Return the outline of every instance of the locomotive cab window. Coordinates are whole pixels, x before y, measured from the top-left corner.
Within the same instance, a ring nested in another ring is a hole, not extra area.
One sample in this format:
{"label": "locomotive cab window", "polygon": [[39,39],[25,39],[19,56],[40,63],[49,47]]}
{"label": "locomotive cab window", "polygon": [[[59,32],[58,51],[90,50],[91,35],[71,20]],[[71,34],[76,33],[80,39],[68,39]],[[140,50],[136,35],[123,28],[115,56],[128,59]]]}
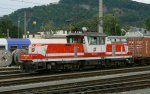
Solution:
{"label": "locomotive cab window", "polygon": [[127,39],[121,39],[121,42],[127,42]]}
{"label": "locomotive cab window", "polygon": [[111,42],[114,43],[116,42],[116,39],[111,39]]}
{"label": "locomotive cab window", "polygon": [[77,36],[79,37],[75,36],[73,37],[67,37],[67,43],[71,43],[69,44],[76,43],[82,43],[83,45],[83,37]]}
{"label": "locomotive cab window", "polygon": [[95,36],[89,36],[88,39],[89,44],[92,45],[101,45],[105,44],[105,37]]}

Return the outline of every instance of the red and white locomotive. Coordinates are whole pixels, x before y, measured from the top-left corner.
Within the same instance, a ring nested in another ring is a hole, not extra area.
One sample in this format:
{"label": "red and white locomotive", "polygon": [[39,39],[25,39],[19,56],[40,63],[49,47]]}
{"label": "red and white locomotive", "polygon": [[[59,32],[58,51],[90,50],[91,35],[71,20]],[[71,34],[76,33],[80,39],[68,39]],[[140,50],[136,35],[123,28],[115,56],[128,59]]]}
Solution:
{"label": "red and white locomotive", "polygon": [[96,32],[85,32],[83,33],[72,33],[68,35],[67,36],[67,42],[66,44],[62,43],[41,44],[33,44],[29,46],[29,53],[27,54],[22,54],[20,58],[21,58],[22,64],[21,62],[22,68],[22,69],[28,72],[31,72],[41,70],[57,70],[72,69],[72,70],[76,69],[80,69],[88,67],[99,67],[105,65],[110,65],[124,63],[126,64],[131,63],[132,53],[128,51],[127,38],[123,37],[110,37],[112,36],[107,37],[105,34],[101,34]]}

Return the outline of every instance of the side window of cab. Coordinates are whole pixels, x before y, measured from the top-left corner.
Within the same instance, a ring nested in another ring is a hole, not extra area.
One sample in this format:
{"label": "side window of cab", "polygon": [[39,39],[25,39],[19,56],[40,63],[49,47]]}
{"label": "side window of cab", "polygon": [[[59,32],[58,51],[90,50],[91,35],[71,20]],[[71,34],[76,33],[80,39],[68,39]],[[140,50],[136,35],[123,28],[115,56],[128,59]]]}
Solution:
{"label": "side window of cab", "polygon": [[105,37],[95,36],[89,36],[88,39],[89,45],[104,45],[105,43]]}
{"label": "side window of cab", "polygon": [[67,43],[71,44],[76,43],[83,44],[83,37],[79,36],[74,36],[70,37],[67,37]]}

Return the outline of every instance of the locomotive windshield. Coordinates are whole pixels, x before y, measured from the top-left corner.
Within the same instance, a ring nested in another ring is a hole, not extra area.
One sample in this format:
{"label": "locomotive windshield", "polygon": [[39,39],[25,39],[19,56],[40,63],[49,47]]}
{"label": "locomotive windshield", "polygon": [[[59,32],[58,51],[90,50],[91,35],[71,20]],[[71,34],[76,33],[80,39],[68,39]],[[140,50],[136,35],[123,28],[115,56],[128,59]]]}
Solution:
{"label": "locomotive windshield", "polygon": [[89,36],[88,39],[89,44],[92,45],[101,45],[105,44],[105,37],[95,36]]}

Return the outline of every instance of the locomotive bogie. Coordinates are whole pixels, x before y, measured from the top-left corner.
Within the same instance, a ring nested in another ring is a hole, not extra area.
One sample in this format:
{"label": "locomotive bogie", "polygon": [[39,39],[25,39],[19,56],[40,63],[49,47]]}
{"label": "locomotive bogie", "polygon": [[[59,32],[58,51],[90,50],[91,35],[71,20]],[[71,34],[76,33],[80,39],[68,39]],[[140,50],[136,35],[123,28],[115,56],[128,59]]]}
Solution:
{"label": "locomotive bogie", "polygon": [[37,68],[37,66],[36,65],[31,62],[33,61],[23,61],[21,65],[21,70],[22,68],[23,72],[34,73]]}
{"label": "locomotive bogie", "polygon": [[30,72],[31,73],[43,70],[55,71],[74,70],[79,70],[92,68],[96,68],[111,67],[109,68],[114,67],[119,67],[128,65],[132,65],[131,61],[132,62],[130,59],[118,59],[120,60],[114,59],[106,59],[102,60],[83,60],[77,61],[79,60],[73,61],[66,61],[50,62],[38,62],[34,63],[30,61],[27,62],[27,61],[22,64],[23,71],[24,69],[26,72]]}

